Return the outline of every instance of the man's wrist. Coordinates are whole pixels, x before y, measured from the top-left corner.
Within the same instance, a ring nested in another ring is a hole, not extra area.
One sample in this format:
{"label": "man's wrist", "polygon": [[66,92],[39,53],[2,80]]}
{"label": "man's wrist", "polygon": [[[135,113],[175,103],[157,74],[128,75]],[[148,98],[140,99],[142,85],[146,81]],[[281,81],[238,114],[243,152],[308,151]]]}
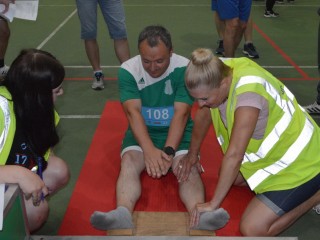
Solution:
{"label": "man's wrist", "polygon": [[163,150],[167,155],[172,156],[174,157],[175,155],[175,151],[173,147],[169,146],[165,146],[163,149]]}

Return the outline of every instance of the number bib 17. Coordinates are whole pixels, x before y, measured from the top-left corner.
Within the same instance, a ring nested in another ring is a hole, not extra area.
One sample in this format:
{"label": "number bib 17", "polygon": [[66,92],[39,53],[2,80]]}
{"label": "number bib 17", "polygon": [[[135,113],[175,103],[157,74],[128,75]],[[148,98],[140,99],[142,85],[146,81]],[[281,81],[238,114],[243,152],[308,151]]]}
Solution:
{"label": "number bib 17", "polygon": [[142,114],[144,119],[147,126],[169,126],[174,113],[174,109],[173,106],[171,106],[169,107],[152,108],[148,107],[142,107]]}

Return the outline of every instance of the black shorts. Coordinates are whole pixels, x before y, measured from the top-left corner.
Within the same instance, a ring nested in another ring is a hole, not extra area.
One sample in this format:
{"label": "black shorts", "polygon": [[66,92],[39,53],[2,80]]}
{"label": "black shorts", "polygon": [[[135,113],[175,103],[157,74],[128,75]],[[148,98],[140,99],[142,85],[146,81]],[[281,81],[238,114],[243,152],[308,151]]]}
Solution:
{"label": "black shorts", "polygon": [[307,200],[315,194],[320,188],[320,174],[319,174],[307,182],[295,188],[290,189],[286,190],[274,191],[265,192],[261,194],[257,194],[257,198],[260,200],[275,212],[279,217],[295,208]]}

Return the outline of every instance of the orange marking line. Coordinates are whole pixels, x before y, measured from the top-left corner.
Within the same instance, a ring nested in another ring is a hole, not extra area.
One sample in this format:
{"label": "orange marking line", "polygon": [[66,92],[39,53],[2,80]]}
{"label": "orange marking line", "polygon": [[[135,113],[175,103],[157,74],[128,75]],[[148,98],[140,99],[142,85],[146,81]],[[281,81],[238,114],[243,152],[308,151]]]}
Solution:
{"label": "orange marking line", "polygon": [[[274,41],[265,33],[255,24],[253,24],[253,28],[272,46],[283,58],[299,72],[303,79],[301,80],[313,80],[313,78],[309,77],[309,75],[305,72],[289,57]],[[287,79],[290,80],[292,79]]]}

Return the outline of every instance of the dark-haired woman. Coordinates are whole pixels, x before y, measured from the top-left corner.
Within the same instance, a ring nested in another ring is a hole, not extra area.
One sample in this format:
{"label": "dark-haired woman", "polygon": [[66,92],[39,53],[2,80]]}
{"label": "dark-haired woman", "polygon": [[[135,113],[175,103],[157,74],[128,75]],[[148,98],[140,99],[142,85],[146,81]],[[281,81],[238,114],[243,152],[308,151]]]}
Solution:
{"label": "dark-haired woman", "polygon": [[65,74],[64,68],[58,60],[49,53],[44,51],[33,49],[23,50],[13,62],[5,78],[0,87],[0,183],[15,183],[19,185],[25,196],[25,202],[28,219],[29,229],[31,232],[39,228],[46,220],[48,216],[49,210],[48,204],[46,200],[46,196],[51,195],[61,188],[66,185],[69,179],[69,171],[65,162],[53,154],[52,149],[59,141],[56,126],[59,120],[59,117],[54,108],[54,102],[58,96],[63,93],[62,84]]}

